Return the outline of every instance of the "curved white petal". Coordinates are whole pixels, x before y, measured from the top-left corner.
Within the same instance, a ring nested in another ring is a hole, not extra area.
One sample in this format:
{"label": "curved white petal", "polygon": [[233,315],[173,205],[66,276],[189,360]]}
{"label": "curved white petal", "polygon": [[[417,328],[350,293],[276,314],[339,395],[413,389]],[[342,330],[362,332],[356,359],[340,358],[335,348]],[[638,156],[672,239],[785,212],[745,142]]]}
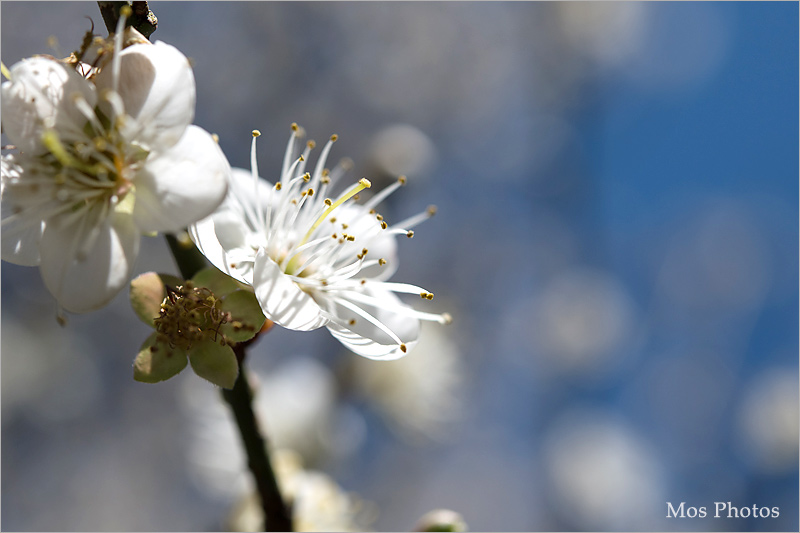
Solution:
{"label": "curved white petal", "polygon": [[24,198],[20,198],[14,183],[19,181],[21,169],[15,164],[14,154],[2,155],[2,174],[0,178],[0,211],[3,215],[2,233],[0,240],[2,247],[2,259],[12,263],[24,266],[35,266],[39,264],[39,244],[44,226],[43,220],[26,215],[24,211]]}
{"label": "curved white petal", "polygon": [[[170,147],[180,140],[186,127],[193,121],[196,95],[194,77],[188,59],[175,47],[159,41],[153,44],[136,44],[124,49],[120,54],[120,76],[118,82],[118,92],[125,106],[125,113],[130,117],[123,129],[129,141],[135,141],[150,151]],[[113,68],[110,62],[101,71],[94,81],[101,95],[104,89],[113,89]],[[111,108],[107,103],[103,103],[104,109],[110,116]]]}
{"label": "curved white petal", "polygon": [[23,152],[35,154],[43,153],[46,149],[41,141],[42,134],[45,128],[55,128],[60,134],[79,133],[87,120],[74,103],[74,98],[80,97],[86,100],[89,108],[93,108],[96,102],[96,96],[93,85],[71,68],[55,60],[42,57],[33,57],[20,61],[10,68],[11,79],[2,84],[1,110],[3,131],[7,134],[10,141]]}
{"label": "curved white petal", "polygon": [[81,221],[68,225],[49,224],[42,235],[40,272],[47,288],[67,311],[79,313],[94,311],[104,306],[128,283],[139,247],[140,235],[130,215],[115,214],[103,221],[93,247],[79,261],[74,250],[87,238],[90,228],[80,230]]}
{"label": "curved white petal", "polygon": [[[370,306],[356,305],[359,309],[373,317],[385,327],[382,328],[372,323],[363,316],[343,306],[341,299],[329,299],[327,303],[329,312],[335,317],[326,326],[334,337],[350,350],[359,355],[372,359],[391,360],[403,357],[416,345],[420,328],[419,319]],[[363,291],[371,296],[384,300],[388,308],[407,307],[396,295],[389,291],[378,288],[373,288]],[[384,328],[388,329],[406,346],[404,352],[397,340],[385,332]],[[356,321],[352,325],[351,320]]]}
{"label": "curved white petal", "polygon": [[134,207],[134,220],[142,232],[163,231],[177,231],[211,214],[225,198],[230,172],[230,167],[222,151],[209,134],[199,127],[191,125],[177,144],[165,152],[150,155],[141,171],[135,176],[136,200]]}
{"label": "curved white petal", "polygon": [[24,266],[34,266],[39,265],[40,258],[39,249],[41,239],[45,224],[41,221],[28,221],[23,219],[22,221],[9,224],[3,226],[0,241],[2,245],[2,259],[11,263]]}
{"label": "curved white petal", "polygon": [[302,331],[307,331],[319,328],[329,321],[317,303],[285,274],[281,271],[279,266],[267,256],[266,252],[262,251],[256,254],[253,284],[256,296],[266,317],[285,328]]}
{"label": "curved white petal", "polygon": [[[233,249],[242,247],[243,243],[263,239],[263,235],[255,230],[247,221],[249,216],[245,211],[256,212],[254,185],[250,171],[234,167],[231,171],[227,196],[214,213],[189,227],[189,235],[200,251],[214,266],[238,280],[251,285],[253,284],[252,270],[243,270],[231,267],[228,255]],[[272,187],[267,181],[258,179],[259,194],[266,204]],[[230,237],[224,245],[220,243],[220,234],[226,242],[225,236]],[[251,250],[251,260],[255,259],[255,250]],[[220,228],[216,225],[220,222],[227,228]]]}

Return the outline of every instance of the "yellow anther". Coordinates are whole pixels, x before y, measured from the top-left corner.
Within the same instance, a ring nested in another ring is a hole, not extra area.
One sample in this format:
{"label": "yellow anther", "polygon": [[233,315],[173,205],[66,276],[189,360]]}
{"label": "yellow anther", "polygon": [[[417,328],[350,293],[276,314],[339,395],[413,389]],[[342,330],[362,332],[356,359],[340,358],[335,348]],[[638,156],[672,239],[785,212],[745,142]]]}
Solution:
{"label": "yellow anther", "polygon": [[402,185],[406,185],[407,181],[407,180],[406,176],[402,175],[398,177],[398,182]]}
{"label": "yellow anther", "polygon": [[315,141],[311,140],[310,139],[307,143],[307,147],[310,149],[314,149],[316,145]]}
{"label": "yellow anther", "polygon": [[382,266],[386,264],[388,262],[385,259],[381,258],[378,261],[379,265]]}
{"label": "yellow anther", "polygon": [[379,214],[378,215],[377,213],[376,218],[378,221],[382,221],[383,220],[383,216]]}
{"label": "yellow anther", "polygon": [[282,184],[283,183],[279,182],[275,184],[275,189],[276,191],[280,191],[282,188]]}
{"label": "yellow anther", "polygon": [[311,177],[310,173],[306,172],[302,177],[305,182],[306,182],[310,181]]}
{"label": "yellow anther", "polygon": [[339,236],[335,233],[333,233],[332,236],[332,238],[337,239],[338,237]]}
{"label": "yellow anther", "polygon": [[[332,200],[328,198],[325,198],[324,200],[324,204],[327,206],[331,206],[332,204]],[[333,220],[330,221],[333,222]]]}
{"label": "yellow anther", "polygon": [[369,214],[376,214],[376,210],[375,209],[371,209],[369,212]]}
{"label": "yellow anther", "polygon": [[442,319],[444,323],[444,324],[448,324],[452,323],[452,316],[448,313],[442,313]]}
{"label": "yellow anther", "polygon": [[330,182],[330,178],[326,176],[322,176],[324,177],[321,177],[320,182],[323,184],[329,184]]}
{"label": "yellow anther", "polygon": [[346,229],[350,226],[348,224],[344,223],[340,224],[342,225],[342,229]]}
{"label": "yellow anther", "polygon": [[337,220],[337,218],[336,217],[332,217],[330,220],[331,223],[335,223]]}
{"label": "yellow anther", "polygon": [[327,286],[328,284],[327,280],[321,280],[321,285],[323,286]]}
{"label": "yellow anther", "polygon": [[412,238],[414,236],[414,232],[413,230],[409,230],[407,233],[407,237],[410,238]]}
{"label": "yellow anther", "polygon": [[212,140],[217,144],[219,144],[219,138],[218,134],[214,133],[212,135],[211,133]]}
{"label": "yellow anther", "polygon": [[300,155],[298,159],[301,162],[305,161],[304,157],[302,156],[304,155]]}
{"label": "yellow anther", "polygon": [[132,9],[129,5],[125,4],[120,9],[120,15],[123,17],[127,18],[131,16],[132,14]]}
{"label": "yellow anther", "polygon": [[354,319],[350,319],[348,322],[348,324],[352,326],[356,324],[356,320]]}
{"label": "yellow anther", "polygon": [[355,236],[351,235],[348,235],[347,238],[348,241],[353,242],[355,240]]}
{"label": "yellow anther", "polygon": [[296,132],[300,129],[299,128],[298,124],[293,122],[291,125],[291,127],[292,131]]}
{"label": "yellow anther", "polygon": [[365,285],[366,283],[366,279],[363,279],[360,281],[361,285]]}
{"label": "yellow anther", "polygon": [[255,129],[253,130],[252,131],[252,135],[255,139],[256,138],[260,136],[261,136],[261,132],[259,130]]}
{"label": "yellow anther", "polygon": [[437,212],[437,207],[434,205],[430,205],[432,206],[428,206],[427,210],[427,214],[430,216],[432,216],[436,214]]}
{"label": "yellow anther", "polygon": [[363,248],[361,253],[365,256],[368,254],[368,250],[367,248]]}
{"label": "yellow anther", "polygon": [[427,300],[432,300],[434,298],[434,294],[432,293],[428,293],[426,297]]}
{"label": "yellow anther", "polygon": [[385,221],[381,221],[381,228],[383,229],[387,229],[388,225]]}
{"label": "yellow anther", "polygon": [[332,142],[336,142],[338,138],[338,135],[334,134],[332,136],[331,134],[330,141]]}
{"label": "yellow anther", "polygon": [[313,196],[314,192],[314,189],[313,188],[309,188],[308,190],[308,194],[309,196]]}
{"label": "yellow anther", "polygon": [[331,171],[327,168],[324,168],[321,173],[321,176],[324,178],[329,176],[330,172]]}
{"label": "yellow anther", "polygon": [[400,350],[404,353],[408,352],[407,351],[407,348],[405,344],[403,343],[404,344],[400,344]]}

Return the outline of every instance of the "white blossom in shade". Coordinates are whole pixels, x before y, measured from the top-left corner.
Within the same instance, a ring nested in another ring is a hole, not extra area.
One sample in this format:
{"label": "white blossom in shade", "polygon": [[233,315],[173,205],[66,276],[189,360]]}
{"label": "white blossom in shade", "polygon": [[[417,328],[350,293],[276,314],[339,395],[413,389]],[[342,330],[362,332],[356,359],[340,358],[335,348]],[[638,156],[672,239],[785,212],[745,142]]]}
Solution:
{"label": "white blossom in shade", "polygon": [[797,469],[798,459],[798,434],[800,430],[800,408],[798,408],[798,391],[796,369],[786,368],[772,368],[756,377],[750,385],[742,403],[739,414],[740,444],[743,453],[758,468],[765,473],[780,475]]}
{"label": "white blossom in shade", "polygon": [[[195,103],[195,81],[188,59],[173,46],[160,42],[152,44],[139,36],[135,43],[122,49],[124,16],[112,44],[96,69],[40,56],[22,60],[3,72],[10,79],[2,84],[2,128],[17,151],[2,156],[2,259],[17,264],[39,267],[44,283],[64,310],[84,313],[104,306],[127,284],[138,252],[141,234],[176,231],[210,214],[226,195],[230,165],[210,133],[192,125]],[[126,42],[131,40],[130,30],[125,30]]]}
{"label": "white blossom in shade", "polygon": [[[292,511],[293,526],[295,531],[308,532],[338,532],[367,530],[369,523],[374,520],[376,512],[373,506],[351,493],[347,493],[331,478],[322,472],[304,469],[300,456],[291,450],[281,449],[272,454],[277,479],[283,495]],[[236,506],[230,516],[228,526],[230,531],[261,531],[264,523],[264,515],[256,494],[252,493],[240,501]]]}
{"label": "white blossom in shade", "polygon": [[548,486],[555,509],[567,523],[569,529],[588,530],[645,530],[664,505],[664,477],[654,449],[627,425],[609,413],[592,409],[581,409],[562,416],[546,436],[543,451],[543,461],[546,469]]}
{"label": "white blossom in shade", "polygon": [[328,197],[345,169],[340,165],[330,171],[325,168],[326,159],[337,136],[333,135],[324,148],[312,172],[306,172],[307,159],[314,143],[309,141],[301,155],[297,153],[301,129],[294,124],[279,180],[273,185],[259,178],[255,153],[255,138],[260,134],[254,130],[251,151],[251,172],[233,168],[228,195],[218,210],[190,228],[190,236],[210,262],[236,279],[254,287],[255,294],[266,317],[287,329],[306,331],[326,326],[334,337],[355,353],[373,359],[398,359],[417,343],[420,319],[448,323],[450,315],[421,312],[402,302],[395,293],[410,293],[427,300],[433,299],[433,294],[418,286],[387,281],[397,268],[396,235],[413,237],[412,228],[435,213],[435,207],[390,226],[374,208],[407,180],[403,177],[361,205],[349,200],[372,184],[364,178],[336,196]]}
{"label": "white blossom in shade", "polygon": [[[265,375],[251,370],[249,374],[254,394],[253,408],[259,425],[269,437],[271,447],[291,449],[300,454],[306,462],[317,461],[330,452],[337,452],[334,432],[338,430],[339,416],[336,405],[336,381],[330,370],[315,359],[297,354],[281,362]],[[253,488],[235,424],[229,409],[219,401],[219,391],[200,380],[185,380],[182,385],[181,405],[189,421],[187,451],[192,479],[200,489],[212,496],[224,500],[240,496]]]}
{"label": "white blossom in shade", "polygon": [[402,359],[377,365],[360,358],[353,358],[351,377],[354,387],[372,403],[377,406],[393,428],[399,430],[401,434],[413,439],[421,437],[441,439],[448,435],[453,423],[461,415],[463,398],[461,393],[464,389],[466,376],[462,357],[456,345],[442,328],[424,328],[426,332],[413,353]]}

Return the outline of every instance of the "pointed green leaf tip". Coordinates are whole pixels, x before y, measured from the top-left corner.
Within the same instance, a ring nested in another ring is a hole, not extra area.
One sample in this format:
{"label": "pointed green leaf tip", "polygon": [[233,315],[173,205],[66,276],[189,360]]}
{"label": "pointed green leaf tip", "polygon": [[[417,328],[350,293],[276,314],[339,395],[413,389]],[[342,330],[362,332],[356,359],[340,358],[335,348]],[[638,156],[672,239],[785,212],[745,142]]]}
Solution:
{"label": "pointed green leaf tip", "polygon": [[228,339],[237,342],[243,342],[251,339],[260,331],[266,319],[254,294],[247,290],[236,290],[224,297],[221,302],[223,310],[231,314],[231,320],[220,327],[220,331]]}
{"label": "pointed green leaf tip", "polygon": [[153,332],[143,344],[134,362],[134,380],[146,383],[155,383],[166,380],[180,373],[187,365],[187,356],[185,351],[179,348],[172,348],[167,344],[156,340],[157,334]]}
{"label": "pointed green leaf tip", "polygon": [[204,340],[197,343],[189,349],[189,361],[194,372],[199,376],[218,386],[228,389],[232,389],[238,375],[238,363],[235,355],[231,347],[209,340]]}
{"label": "pointed green leaf tip", "polygon": [[137,316],[146,324],[154,328],[154,319],[160,316],[161,304],[166,296],[165,284],[175,287],[184,283],[180,278],[166,274],[160,274],[153,272],[147,272],[133,279],[130,284],[130,298],[132,307]]}

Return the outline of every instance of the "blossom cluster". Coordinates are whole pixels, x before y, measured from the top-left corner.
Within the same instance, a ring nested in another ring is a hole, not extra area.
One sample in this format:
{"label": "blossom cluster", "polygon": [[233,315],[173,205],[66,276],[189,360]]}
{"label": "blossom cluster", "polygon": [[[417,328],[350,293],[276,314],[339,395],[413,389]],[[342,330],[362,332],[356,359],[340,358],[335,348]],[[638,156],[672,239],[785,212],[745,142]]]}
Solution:
{"label": "blossom cluster", "polygon": [[120,25],[113,41],[96,40],[96,59],[91,63],[40,56],[25,59],[4,70],[8,80],[2,84],[2,129],[17,151],[2,156],[2,259],[16,264],[39,267],[44,283],[64,310],[87,313],[105,306],[130,280],[142,234],[176,231],[211,213],[226,194],[231,168],[211,134],[192,124],[195,105],[195,81],[188,59],[174,47],[159,41],[153,44]]}
{"label": "blossom cluster", "polygon": [[63,60],[38,55],[2,69],[8,80],[2,84],[2,127],[12,144],[2,158],[2,259],[16,264],[39,267],[45,286],[56,298],[60,311],[89,312],[104,306],[130,281],[142,236],[188,228],[192,241],[215,267],[251,288],[266,318],[286,328],[303,331],[326,327],[347,349],[371,359],[398,359],[416,345],[421,319],[447,324],[450,315],[422,312],[403,302],[396,294],[411,293],[428,302],[434,294],[416,285],[388,281],[398,267],[396,236],[414,237],[414,227],[435,213],[435,207],[391,225],[376,210],[381,201],[407,182],[404,176],[363,203],[356,203],[360,192],[372,186],[365,177],[333,196],[345,166],[330,169],[324,167],[336,136],[330,137],[312,171],[305,171],[313,141],[301,145],[302,129],[294,124],[279,177],[273,184],[259,178],[253,134],[251,170],[231,169],[214,136],[194,125],[195,81],[188,59],[172,45],[149,41],[124,24],[124,15],[112,37],[87,42],[81,52]]}

